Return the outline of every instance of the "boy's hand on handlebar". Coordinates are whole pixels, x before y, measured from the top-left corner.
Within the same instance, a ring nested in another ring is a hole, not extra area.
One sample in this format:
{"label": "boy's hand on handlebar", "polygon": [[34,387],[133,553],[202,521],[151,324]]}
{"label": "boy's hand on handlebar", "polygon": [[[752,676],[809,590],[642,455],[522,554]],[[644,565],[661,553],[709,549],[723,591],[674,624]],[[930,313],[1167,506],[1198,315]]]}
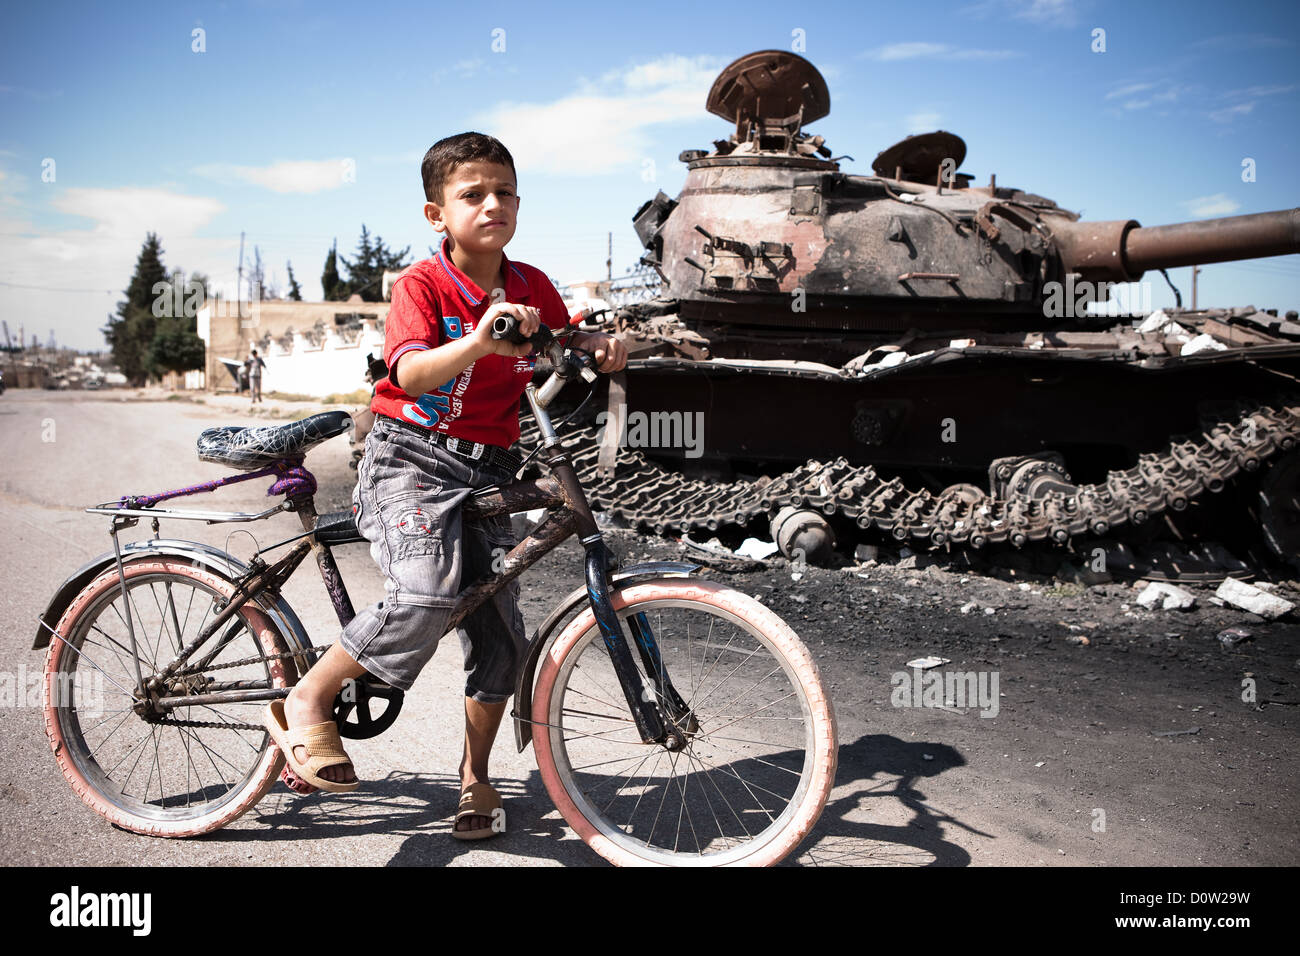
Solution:
{"label": "boy's hand on handlebar", "polygon": [[626,348],[622,342],[614,336],[603,333],[580,333],[574,337],[572,345],[588,352],[592,353],[598,370],[603,373],[612,373],[621,370],[625,367],[628,357]]}
{"label": "boy's hand on handlebar", "polygon": [[517,345],[503,339],[493,339],[492,334],[493,321],[499,316],[506,315],[514,317],[523,335],[530,336],[537,331],[541,323],[540,311],[532,307],[514,303],[496,303],[488,308],[483,317],[478,321],[473,334],[480,349],[488,353],[515,357],[529,355],[533,350],[531,343]]}

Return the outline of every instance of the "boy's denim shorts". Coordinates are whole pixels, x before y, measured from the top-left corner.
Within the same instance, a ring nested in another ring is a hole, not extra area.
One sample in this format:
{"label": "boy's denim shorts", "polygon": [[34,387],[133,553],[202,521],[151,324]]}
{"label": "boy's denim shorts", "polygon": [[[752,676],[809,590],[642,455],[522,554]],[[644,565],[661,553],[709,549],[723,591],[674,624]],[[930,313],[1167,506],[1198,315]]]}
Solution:
{"label": "boy's denim shorts", "polygon": [[[353,503],[358,529],[371,544],[371,555],[387,579],[385,600],[363,610],[342,630],[343,648],[370,673],[406,691],[437,648],[460,588],[491,572],[495,554],[507,552],[516,544],[508,515],[462,524],[461,505],[474,489],[510,481],[513,476],[459,456],[383,416],[377,416],[360,461]],[[519,585],[516,579],[467,618],[459,629],[467,678],[465,695],[483,703],[499,703],[513,694],[518,667],[526,653],[526,636],[518,603]]]}

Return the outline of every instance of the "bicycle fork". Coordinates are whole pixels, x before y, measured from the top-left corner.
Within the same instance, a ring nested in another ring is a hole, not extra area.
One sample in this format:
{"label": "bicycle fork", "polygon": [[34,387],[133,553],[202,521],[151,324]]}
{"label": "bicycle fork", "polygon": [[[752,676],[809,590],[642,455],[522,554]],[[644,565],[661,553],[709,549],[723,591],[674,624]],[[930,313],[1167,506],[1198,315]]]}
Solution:
{"label": "bicycle fork", "polygon": [[670,751],[678,751],[686,747],[688,735],[697,732],[699,728],[694,716],[671,683],[649,624],[642,612],[627,619],[643,665],[653,683],[646,683],[638,671],[609,594],[609,578],[610,554],[602,539],[596,535],[582,541],[586,550],[585,571],[587,590],[593,612],[626,700],[643,742],[660,744]]}

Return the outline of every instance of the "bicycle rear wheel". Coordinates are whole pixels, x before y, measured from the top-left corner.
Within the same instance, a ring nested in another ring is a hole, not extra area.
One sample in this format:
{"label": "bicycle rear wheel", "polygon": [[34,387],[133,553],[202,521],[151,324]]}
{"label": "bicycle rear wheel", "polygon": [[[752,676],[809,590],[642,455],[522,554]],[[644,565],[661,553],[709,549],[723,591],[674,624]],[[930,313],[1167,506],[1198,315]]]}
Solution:
{"label": "bicycle rear wheel", "polygon": [[[261,726],[262,702],[209,704],[176,708],[160,720],[143,717],[134,710],[139,682],[136,663],[145,677],[164,666],[214,618],[235,590],[233,581],[173,556],[150,556],[125,560],[126,596],[114,566],[92,581],[74,599],[60,619],[47,656],[44,684],[44,713],[47,735],[62,773],[86,805],[115,824],[132,832],[165,837],[185,837],[205,833],[230,823],[257,802],[275,782],[284,760]],[[200,673],[173,678],[166,687],[168,695],[195,695],[228,688],[230,684],[253,688],[288,687],[295,667],[284,659],[220,666],[289,650],[268,616],[249,601],[189,659],[193,666],[224,642]],[[138,653],[134,655],[127,625],[128,604]]]}
{"label": "bicycle rear wheel", "polygon": [[534,692],[533,711],[547,726],[535,726],[533,738],[542,779],[565,820],[600,855],[618,865],[774,865],[791,852],[813,827],[833,786],[837,741],[832,706],[810,654],[792,630],[771,611],[745,595],[712,582],[680,580],[651,581],[621,589],[612,596],[615,609],[624,620],[639,615],[652,632],[672,682],[699,722],[685,749],[676,753],[640,740],[590,609],[576,617],[545,653]]}

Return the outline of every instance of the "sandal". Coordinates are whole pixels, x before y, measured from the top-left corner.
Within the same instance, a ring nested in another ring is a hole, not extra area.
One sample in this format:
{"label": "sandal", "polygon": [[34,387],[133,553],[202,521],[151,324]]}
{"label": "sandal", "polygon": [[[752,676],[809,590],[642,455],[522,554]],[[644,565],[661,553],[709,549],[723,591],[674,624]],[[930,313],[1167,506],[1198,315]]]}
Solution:
{"label": "sandal", "polygon": [[[294,728],[288,728],[282,700],[275,700],[269,704],[265,713],[265,725],[268,732],[281,751],[288,765],[299,779],[320,789],[335,792],[349,792],[359,787],[359,780],[344,783],[329,780],[319,776],[318,771],[327,767],[350,764],[350,759],[343,749],[337,725],[333,720]],[[294,758],[294,749],[298,746],[304,746],[310,756],[306,763],[301,763]]]}
{"label": "sandal", "polygon": [[456,830],[453,825],[453,837],[463,840],[475,840],[487,838],[503,832],[505,823],[503,806],[499,793],[488,783],[475,783],[470,785],[461,793],[458,811],[455,818],[456,824],[465,817],[481,816],[490,818],[492,822],[488,826],[465,830]]}

